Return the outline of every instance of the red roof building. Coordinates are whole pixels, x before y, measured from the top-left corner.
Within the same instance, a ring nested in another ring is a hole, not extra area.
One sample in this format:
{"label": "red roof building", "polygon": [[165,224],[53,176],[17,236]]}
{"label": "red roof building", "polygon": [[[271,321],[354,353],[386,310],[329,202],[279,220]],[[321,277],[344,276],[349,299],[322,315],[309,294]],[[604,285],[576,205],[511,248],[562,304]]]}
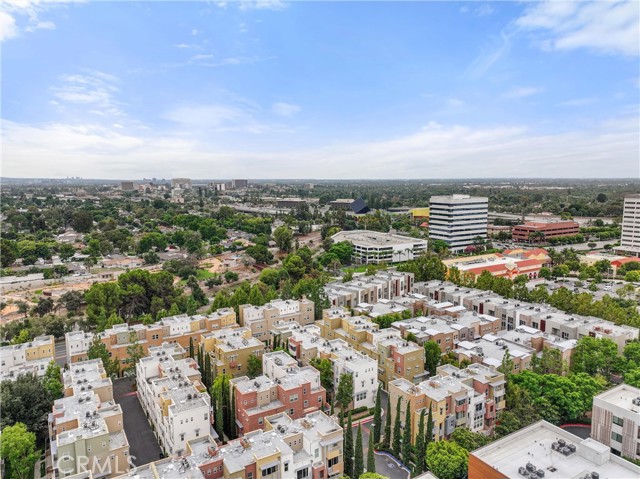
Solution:
{"label": "red roof building", "polygon": [[524,243],[538,243],[545,242],[552,238],[571,236],[579,234],[579,223],[572,221],[559,221],[557,222],[528,222],[522,225],[517,225],[512,228],[512,239],[517,242]]}

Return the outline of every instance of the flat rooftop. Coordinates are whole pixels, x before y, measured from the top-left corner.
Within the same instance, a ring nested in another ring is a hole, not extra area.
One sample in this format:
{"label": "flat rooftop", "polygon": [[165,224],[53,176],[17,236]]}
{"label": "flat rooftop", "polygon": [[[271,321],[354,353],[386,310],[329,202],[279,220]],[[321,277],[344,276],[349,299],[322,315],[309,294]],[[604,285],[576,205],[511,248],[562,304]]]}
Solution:
{"label": "flat rooftop", "polygon": [[[470,453],[509,478],[522,478],[518,468],[525,467],[529,463],[535,466],[536,470],[543,470],[545,479],[575,479],[582,478],[588,473],[596,472],[604,479],[630,479],[640,477],[640,467],[611,454],[608,447],[591,439],[584,440],[545,421],[540,421]],[[576,449],[572,454],[566,455],[553,449],[552,445],[562,439],[567,444],[573,444]]]}
{"label": "flat rooftop", "polygon": [[622,384],[595,396],[594,400],[602,401],[619,407],[634,411],[640,415],[640,405],[633,404],[634,399],[640,398],[640,388],[636,388],[627,384]]}
{"label": "flat rooftop", "polygon": [[422,239],[402,236],[394,234],[378,232],[376,231],[352,230],[354,231],[342,231],[335,234],[332,238],[336,241],[350,241],[356,245],[367,247],[395,246],[406,245],[407,243],[420,244],[424,244],[426,247],[427,241]]}

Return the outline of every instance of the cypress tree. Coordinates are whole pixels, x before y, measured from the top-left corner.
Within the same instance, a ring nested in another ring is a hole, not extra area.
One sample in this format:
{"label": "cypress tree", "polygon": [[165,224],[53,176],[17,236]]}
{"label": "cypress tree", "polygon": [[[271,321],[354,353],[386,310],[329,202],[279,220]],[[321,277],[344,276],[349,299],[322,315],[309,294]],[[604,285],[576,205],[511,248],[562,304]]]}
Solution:
{"label": "cypress tree", "polygon": [[369,436],[368,448],[367,459],[367,472],[375,473],[376,471],[375,465],[374,444],[374,438],[371,433]]}
{"label": "cypress tree", "polygon": [[237,437],[236,430],[236,423],[235,425],[236,418],[235,395],[235,388],[231,386],[231,406],[230,423],[231,427],[230,428],[231,438],[234,439]]}
{"label": "cypress tree", "polygon": [[433,419],[432,410],[430,404],[429,408],[426,427],[425,441],[424,454],[424,460],[423,466],[426,470],[427,468],[426,462],[427,458],[427,449],[430,443],[433,442]]}
{"label": "cypress tree", "polygon": [[373,428],[373,438],[374,444],[379,444],[382,431],[381,402],[381,389],[379,385],[377,392],[374,411]]}
{"label": "cypress tree", "polygon": [[390,447],[391,441],[391,419],[390,408],[389,406],[387,412],[386,417],[385,428],[383,444],[382,448],[388,451]]}
{"label": "cypress tree", "polygon": [[357,432],[355,448],[354,462],[353,469],[353,478],[359,478],[364,472],[364,458],[363,454],[362,433],[360,424],[359,424]]}
{"label": "cypress tree", "polygon": [[423,409],[421,413],[416,439],[415,454],[415,462],[414,475],[419,475],[423,473],[425,468],[425,457],[426,451],[425,436],[425,432],[424,428],[425,424],[425,409]]}
{"label": "cypress tree", "polygon": [[396,412],[394,420],[394,425],[392,443],[392,452],[394,456],[398,459],[400,459],[401,449],[401,421],[400,417],[401,413],[401,404],[402,398],[399,396],[396,405]]}
{"label": "cypress tree", "polygon": [[210,356],[209,354],[205,354],[204,362],[205,364],[204,372],[204,376],[203,380],[206,387],[210,387],[212,383],[211,378],[211,361]]}
{"label": "cypress tree", "polygon": [[411,407],[410,403],[407,403],[405,418],[404,428],[402,442],[402,462],[409,468],[411,461],[412,450],[411,439],[411,429],[412,424],[411,417]]}
{"label": "cypress tree", "polygon": [[193,338],[190,338],[189,345],[189,357],[193,359],[195,355],[194,352]]}
{"label": "cypress tree", "polygon": [[348,418],[347,428],[345,432],[344,447],[344,452],[343,454],[345,466],[345,475],[352,477],[353,469],[353,463],[352,458],[354,455],[353,430],[352,421],[352,415],[349,411]]}

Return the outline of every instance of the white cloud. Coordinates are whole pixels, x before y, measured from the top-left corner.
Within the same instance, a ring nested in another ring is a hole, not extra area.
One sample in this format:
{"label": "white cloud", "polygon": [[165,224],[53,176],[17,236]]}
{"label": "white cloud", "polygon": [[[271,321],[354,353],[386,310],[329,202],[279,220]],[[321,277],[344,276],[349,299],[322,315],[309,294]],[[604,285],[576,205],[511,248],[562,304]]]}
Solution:
{"label": "white cloud", "polygon": [[15,19],[10,15],[6,12],[0,10],[0,41],[4,41],[17,35],[17,29],[15,23]]}
{"label": "white cloud", "polygon": [[490,46],[482,48],[480,55],[469,65],[464,75],[466,77],[473,78],[477,78],[483,75],[498,61],[509,53],[511,46],[511,37],[514,33],[507,33],[506,31],[502,31],[499,38],[493,38]]}
{"label": "white cloud", "polygon": [[[3,10],[0,14],[0,42],[16,36],[23,30],[26,32],[32,32],[43,29],[50,30],[55,29],[55,25],[52,21],[46,20],[41,20],[40,16],[50,8],[57,5],[82,2],[84,0],[2,0],[0,4]],[[26,17],[26,23],[22,22]],[[19,25],[17,19],[21,19]]]}
{"label": "white cloud", "polygon": [[116,116],[124,114],[120,109],[120,103],[116,100],[115,95],[120,92],[117,86],[118,78],[110,74],[94,70],[88,70],[82,74],[69,74],[60,76],[60,84],[50,88],[55,98],[55,105],[67,104],[84,105],[91,106],[89,112],[101,116]]}
{"label": "white cloud", "polygon": [[573,2],[552,1],[536,2],[527,9],[524,15],[517,19],[516,25],[522,29],[531,31],[540,35],[537,39],[541,47],[558,50],[570,50],[584,48],[600,53],[630,56],[640,55],[640,10],[637,0],[619,1]]}
{"label": "white cloud", "polygon": [[461,7],[458,11],[462,14],[471,13],[479,17],[490,15],[495,11],[492,6],[488,4],[482,4],[475,6],[472,8],[466,5]]}
{"label": "white cloud", "polygon": [[528,87],[519,87],[511,90],[504,94],[504,97],[510,99],[516,99],[523,98],[535,95],[540,93],[544,91],[544,88]]}
{"label": "white cloud", "polygon": [[281,102],[277,102],[272,105],[272,112],[277,115],[285,117],[289,117],[294,115],[298,113],[302,108],[298,105],[289,103]]}
{"label": "white cloud", "polygon": [[214,58],[212,54],[198,54],[191,57],[192,62],[193,61],[196,61],[201,60]]}
{"label": "white cloud", "polygon": [[198,45],[194,44],[191,44],[182,43],[178,44],[173,44],[172,46],[176,48],[183,49],[202,49],[202,47]]}
{"label": "white cloud", "polygon": [[[123,129],[90,125],[49,124],[34,126],[4,121],[3,174],[7,176],[33,176],[35,171],[41,177],[76,175],[87,177],[122,178],[179,174],[196,178],[211,178],[212,169],[231,175],[243,174],[252,178],[443,178],[498,177],[635,177],[640,174],[637,157],[640,147],[638,134],[639,122],[637,114],[627,119],[606,122],[592,128],[553,134],[538,134],[523,126],[500,126],[480,128],[432,123],[417,132],[395,138],[359,143],[300,149],[226,148],[206,135],[197,138],[176,133]],[[191,125],[203,119],[221,125],[229,118],[234,120],[243,114],[221,108],[200,110],[193,107],[175,111],[173,116]],[[366,159],[367,168],[362,170],[362,158]]]}
{"label": "white cloud", "polygon": [[577,107],[584,106],[592,104],[597,101],[595,98],[591,98],[587,97],[588,98],[577,98],[564,101],[559,103],[558,106],[569,107]]}
{"label": "white cloud", "polygon": [[281,0],[240,0],[234,3],[239,5],[240,10],[281,10],[286,7],[286,3]]}

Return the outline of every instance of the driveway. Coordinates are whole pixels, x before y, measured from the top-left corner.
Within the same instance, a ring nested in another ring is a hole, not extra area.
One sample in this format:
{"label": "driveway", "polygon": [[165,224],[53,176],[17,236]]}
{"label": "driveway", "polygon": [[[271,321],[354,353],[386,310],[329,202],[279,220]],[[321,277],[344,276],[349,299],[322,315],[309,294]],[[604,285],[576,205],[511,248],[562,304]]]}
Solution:
{"label": "driveway", "polygon": [[[409,479],[409,474],[406,470],[402,469],[401,464],[396,461],[393,457],[382,452],[375,453],[376,472],[391,479]],[[366,459],[368,452],[368,446],[369,436],[373,419],[372,417],[361,421],[362,438],[363,442],[364,465],[366,469]],[[382,423],[384,428],[386,416],[388,409],[388,396],[387,392],[383,390],[381,396],[382,412]],[[357,433],[358,425],[356,424],[353,428],[354,445]]]}
{"label": "driveway", "polygon": [[124,428],[130,447],[130,453],[133,463],[137,466],[144,465],[158,460],[162,457],[159,445],[138,399],[136,390],[134,392],[135,378],[121,378],[113,381],[114,399],[122,407],[124,418]]}

